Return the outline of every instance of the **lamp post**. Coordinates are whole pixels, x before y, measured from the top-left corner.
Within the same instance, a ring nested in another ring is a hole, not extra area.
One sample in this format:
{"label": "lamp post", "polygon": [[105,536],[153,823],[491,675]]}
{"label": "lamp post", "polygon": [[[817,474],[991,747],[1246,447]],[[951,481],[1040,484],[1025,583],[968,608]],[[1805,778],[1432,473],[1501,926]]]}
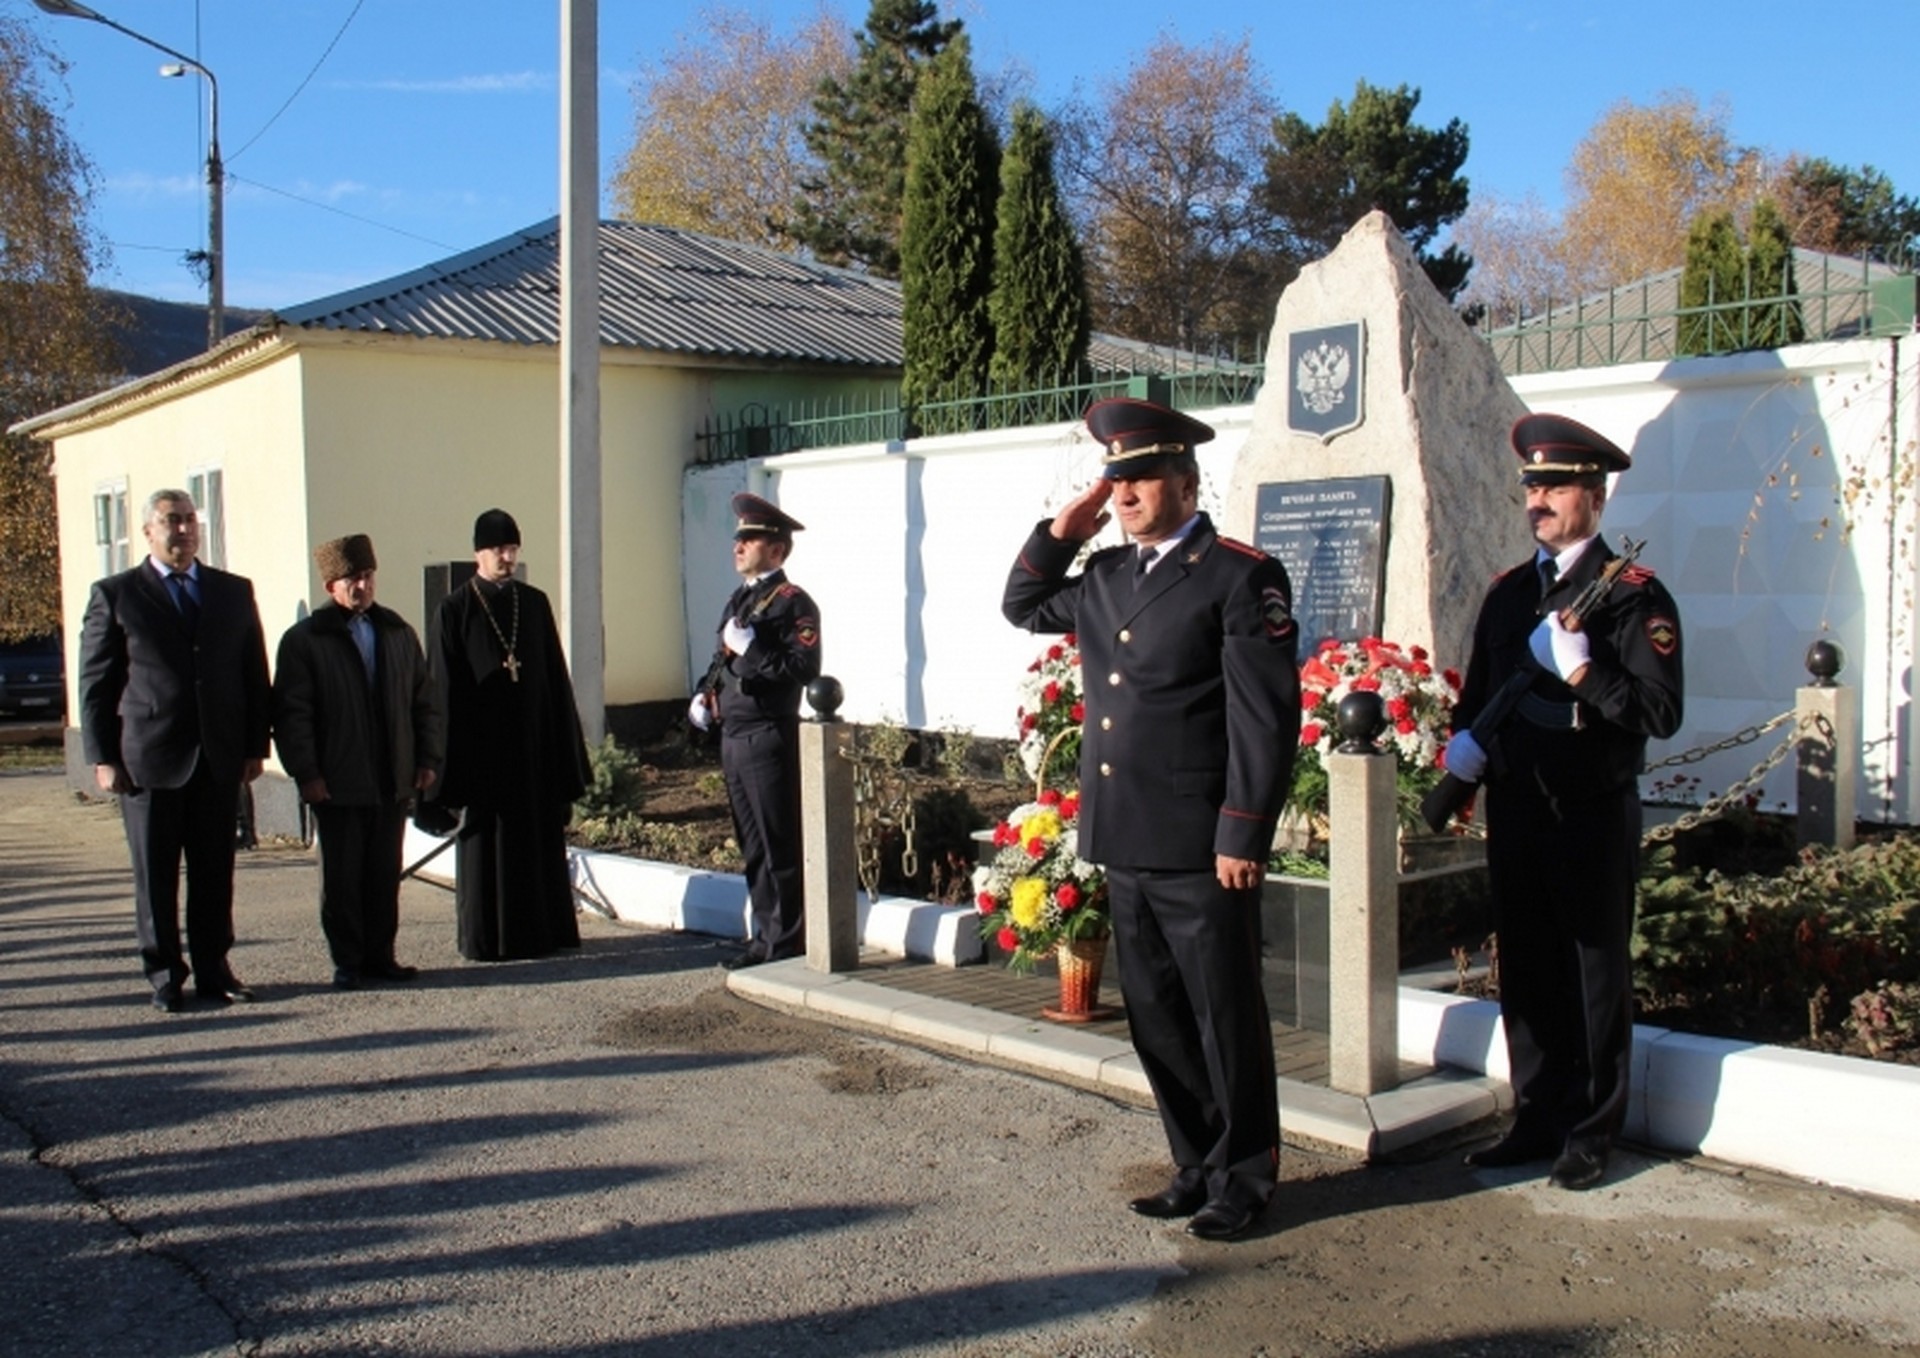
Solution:
{"label": "lamp post", "polygon": [[102,24],[175,59],[178,64],[160,67],[161,75],[177,77],[191,72],[206,78],[210,97],[209,141],[206,170],[209,198],[207,265],[209,293],[208,348],[216,346],[224,334],[223,170],[218,139],[218,86],[214,74],[201,63],[119,23],[74,0],[32,0],[39,9],[51,15],[88,20]]}

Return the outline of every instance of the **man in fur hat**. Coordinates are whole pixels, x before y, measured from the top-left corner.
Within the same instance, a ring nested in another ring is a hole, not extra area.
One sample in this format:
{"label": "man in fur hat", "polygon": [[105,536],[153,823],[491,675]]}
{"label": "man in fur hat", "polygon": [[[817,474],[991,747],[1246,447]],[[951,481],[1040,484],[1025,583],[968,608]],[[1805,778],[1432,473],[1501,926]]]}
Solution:
{"label": "man in fur hat", "polygon": [[322,543],[313,555],[329,601],[284,633],[279,646],[273,690],[274,734],[279,757],[317,822],[321,868],[321,922],[333,963],[333,986],[355,991],[369,981],[411,981],[417,970],[395,959],[403,836],[410,802],[433,785],[443,754],[444,725],[417,634],[398,614],[374,602],[377,559],[369,536],[353,535]]}

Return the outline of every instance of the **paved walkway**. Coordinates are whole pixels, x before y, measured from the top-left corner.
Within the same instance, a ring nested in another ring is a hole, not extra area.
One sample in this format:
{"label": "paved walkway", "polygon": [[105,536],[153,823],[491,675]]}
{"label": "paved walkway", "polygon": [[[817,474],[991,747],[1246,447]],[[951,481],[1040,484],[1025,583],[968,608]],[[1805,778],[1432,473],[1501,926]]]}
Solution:
{"label": "paved walkway", "polygon": [[1078,1358],[1236,1354],[1481,1354],[1880,1355],[1920,1343],[1920,1214],[1902,1207],[1703,1166],[1623,1156],[1602,1192],[1557,1194],[1529,1173],[1469,1173],[1452,1153],[1376,1169],[1289,1149],[1281,1194],[1254,1238],[1212,1247],[1124,1212],[1124,1197],[1159,1187],[1167,1170],[1157,1120],[1133,1101],[784,1016],[730,996],[712,941],[584,920],[581,950],[541,961],[477,966],[457,959],[447,893],[412,884],[403,895],[402,956],[425,971],[417,983],[346,995],[328,988],[311,854],[281,847],[242,856],[235,969],[262,992],[259,1004],[160,1016],[147,1005],[132,948],[124,843],[112,808],[73,803],[56,775],[0,776],[0,1310],[8,1355],[540,1354],[1074,1355]]}

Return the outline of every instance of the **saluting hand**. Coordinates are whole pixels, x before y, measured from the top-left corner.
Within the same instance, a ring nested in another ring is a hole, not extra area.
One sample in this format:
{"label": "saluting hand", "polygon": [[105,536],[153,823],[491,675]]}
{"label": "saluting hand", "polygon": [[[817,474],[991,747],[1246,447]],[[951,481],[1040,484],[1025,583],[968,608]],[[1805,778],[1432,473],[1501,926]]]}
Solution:
{"label": "saluting hand", "polygon": [[1102,479],[1095,482],[1058,512],[1050,527],[1051,536],[1060,541],[1084,542],[1096,535],[1110,520],[1111,516],[1103,507],[1112,495],[1113,482]]}

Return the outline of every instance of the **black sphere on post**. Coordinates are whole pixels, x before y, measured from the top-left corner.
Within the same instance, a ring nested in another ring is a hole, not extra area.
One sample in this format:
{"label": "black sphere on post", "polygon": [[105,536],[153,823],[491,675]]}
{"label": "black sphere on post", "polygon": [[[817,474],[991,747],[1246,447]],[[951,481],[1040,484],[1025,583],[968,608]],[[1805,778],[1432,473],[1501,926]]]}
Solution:
{"label": "black sphere on post", "polygon": [[1806,654],[1805,666],[1814,679],[1814,687],[1834,687],[1836,676],[1843,670],[1845,661],[1844,652],[1837,643],[1825,638],[1813,641]]}
{"label": "black sphere on post", "polygon": [[810,720],[833,722],[837,720],[836,714],[844,698],[844,689],[837,679],[827,675],[821,675],[810,682],[805,691],[807,700],[815,715]]}
{"label": "black sphere on post", "polygon": [[1336,708],[1335,726],[1342,739],[1336,752],[1354,754],[1373,754],[1379,752],[1375,740],[1385,724],[1385,706],[1378,693],[1367,690],[1355,690],[1342,699]]}

